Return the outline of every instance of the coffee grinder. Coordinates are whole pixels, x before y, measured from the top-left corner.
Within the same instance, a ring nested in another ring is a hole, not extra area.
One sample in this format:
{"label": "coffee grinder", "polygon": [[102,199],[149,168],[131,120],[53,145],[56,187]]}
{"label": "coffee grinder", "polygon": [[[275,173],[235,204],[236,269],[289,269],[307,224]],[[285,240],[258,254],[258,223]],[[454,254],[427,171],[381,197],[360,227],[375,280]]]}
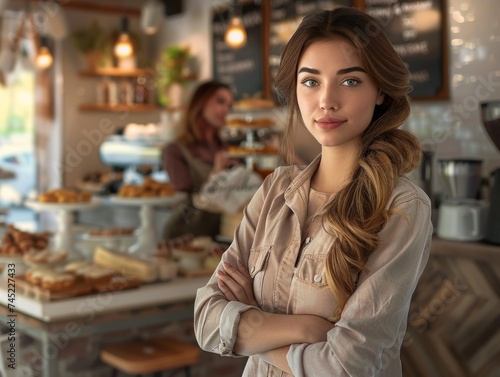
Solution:
{"label": "coffee grinder", "polygon": [[[490,204],[486,227],[485,238],[486,241],[496,244],[500,244],[500,168],[497,168],[493,174],[494,181],[490,193]],[[494,145],[500,150],[500,101],[490,101],[488,102],[481,103],[481,113],[482,123]]]}
{"label": "coffee grinder", "polygon": [[438,160],[438,176],[440,180],[443,192],[443,199],[439,208],[437,232],[438,237],[449,240],[464,241],[477,241],[484,238],[486,225],[488,208],[485,202],[477,199],[482,177],[482,160],[457,158]]}

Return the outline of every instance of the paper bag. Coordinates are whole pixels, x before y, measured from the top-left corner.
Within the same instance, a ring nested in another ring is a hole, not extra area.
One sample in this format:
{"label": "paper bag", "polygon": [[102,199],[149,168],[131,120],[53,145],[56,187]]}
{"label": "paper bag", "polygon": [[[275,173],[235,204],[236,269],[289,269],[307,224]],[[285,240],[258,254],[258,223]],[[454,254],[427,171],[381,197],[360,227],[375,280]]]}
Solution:
{"label": "paper bag", "polygon": [[239,211],[248,204],[250,200],[262,183],[262,178],[256,173],[241,166],[237,166],[230,169],[227,169],[211,176],[198,193],[193,196],[193,204],[198,208],[213,212],[234,214]]}

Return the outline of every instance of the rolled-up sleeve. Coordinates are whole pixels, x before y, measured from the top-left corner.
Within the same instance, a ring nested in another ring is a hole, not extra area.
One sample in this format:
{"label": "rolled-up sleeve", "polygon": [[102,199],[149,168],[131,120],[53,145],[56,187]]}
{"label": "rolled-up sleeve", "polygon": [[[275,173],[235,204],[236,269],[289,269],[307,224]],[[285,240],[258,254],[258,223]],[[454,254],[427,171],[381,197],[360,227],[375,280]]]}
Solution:
{"label": "rolled-up sleeve", "polygon": [[[336,326],[327,335],[327,341],[313,344],[297,344],[291,345],[287,354],[287,360],[295,377],[318,376],[396,376],[401,374],[400,358],[399,351],[406,329],[409,307],[412,295],[429,257],[430,243],[432,235],[432,225],[430,219],[430,204],[427,198],[418,196],[407,200],[397,206],[405,215],[394,213],[380,234],[381,244],[370,257],[366,265],[368,272],[361,274],[360,283],[357,289],[348,301]],[[393,373],[399,367],[399,372]]]}
{"label": "rolled-up sleeve", "polygon": [[222,356],[238,356],[233,351],[238,332],[238,327],[241,313],[254,307],[234,301],[228,301],[218,287],[217,271],[222,268],[222,263],[226,261],[235,266],[238,259],[246,266],[257,226],[259,220],[266,189],[272,176],[268,176],[245,209],[242,221],[235,231],[234,241],[223,255],[219,265],[206,286],[198,289],[195,301],[194,319],[195,335],[200,347],[206,351],[218,353]]}

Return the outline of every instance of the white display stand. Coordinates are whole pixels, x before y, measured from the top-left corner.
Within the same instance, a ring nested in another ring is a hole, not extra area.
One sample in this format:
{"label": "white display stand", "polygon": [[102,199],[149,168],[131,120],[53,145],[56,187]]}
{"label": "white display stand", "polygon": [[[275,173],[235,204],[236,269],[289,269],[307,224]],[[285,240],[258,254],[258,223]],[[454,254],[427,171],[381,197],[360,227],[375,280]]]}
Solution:
{"label": "white display stand", "polygon": [[111,196],[108,200],[116,204],[141,207],[140,212],[140,220],[141,224],[139,230],[137,243],[133,244],[129,249],[129,253],[132,253],[142,255],[149,255],[156,252],[158,240],[154,224],[154,207],[156,206],[173,207],[181,203],[187,198],[187,194],[184,192],[177,192],[170,196],[152,197],[129,197]]}
{"label": "white display stand", "polygon": [[73,203],[46,203],[34,201],[28,201],[25,203],[27,207],[39,212],[46,211],[53,211],[57,212],[57,228],[54,240],[54,251],[67,251],[68,255],[68,260],[80,259],[82,257],[76,249],[73,229],[74,219],[72,212],[92,209],[101,205],[103,200],[99,199],[93,198],[91,202]]}

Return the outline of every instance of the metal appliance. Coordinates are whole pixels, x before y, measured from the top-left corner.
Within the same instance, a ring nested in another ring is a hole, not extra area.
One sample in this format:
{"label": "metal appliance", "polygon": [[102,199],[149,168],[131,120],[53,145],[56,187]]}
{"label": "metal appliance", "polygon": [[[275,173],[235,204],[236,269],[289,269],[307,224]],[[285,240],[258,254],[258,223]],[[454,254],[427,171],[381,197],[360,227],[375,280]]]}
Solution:
{"label": "metal appliance", "polygon": [[[500,244],[500,168],[497,168],[493,174],[494,181],[490,193],[490,203],[485,236],[486,241],[496,244]],[[481,113],[482,123],[492,141],[500,152],[500,101],[492,101],[481,103]]]}
{"label": "metal appliance", "polygon": [[440,238],[461,241],[476,241],[484,238],[487,218],[488,208],[487,204],[480,200],[476,199],[480,186],[482,178],[482,161],[473,159],[442,159],[438,161],[438,174],[445,197],[439,208],[439,214],[437,230],[437,234]]}

